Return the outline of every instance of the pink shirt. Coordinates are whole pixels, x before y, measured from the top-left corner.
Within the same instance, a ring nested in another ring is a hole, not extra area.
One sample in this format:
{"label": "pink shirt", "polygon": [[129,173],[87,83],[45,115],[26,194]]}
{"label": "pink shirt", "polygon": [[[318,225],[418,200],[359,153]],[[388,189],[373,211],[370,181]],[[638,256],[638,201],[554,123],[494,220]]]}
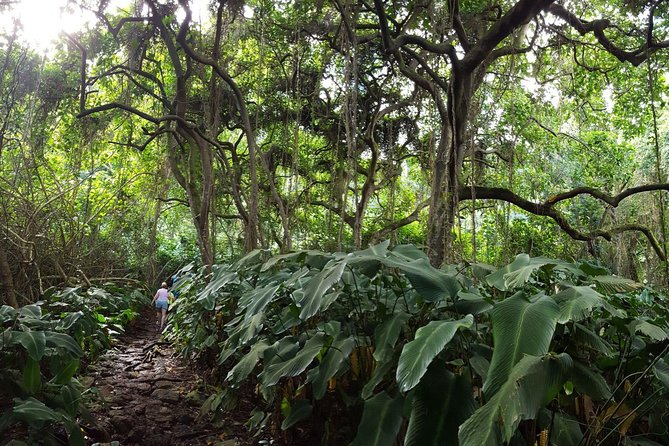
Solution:
{"label": "pink shirt", "polygon": [[157,301],[168,301],[169,299],[169,291],[165,288],[160,288],[156,293],[155,297]]}

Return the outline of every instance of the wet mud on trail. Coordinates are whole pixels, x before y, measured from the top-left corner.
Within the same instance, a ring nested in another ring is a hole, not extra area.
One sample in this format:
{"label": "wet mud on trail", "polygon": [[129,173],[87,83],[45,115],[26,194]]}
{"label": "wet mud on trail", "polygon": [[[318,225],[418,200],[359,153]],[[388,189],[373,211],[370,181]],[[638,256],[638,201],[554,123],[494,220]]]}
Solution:
{"label": "wet mud on trail", "polygon": [[115,341],[114,346],[90,366],[84,383],[92,388],[88,405],[97,424],[85,427],[92,444],[108,444],[112,442],[121,446],[143,445],[213,445],[230,446],[248,444],[244,439],[248,434],[242,420],[230,420],[217,428],[198,418],[200,407],[207,395],[200,392],[203,380],[192,365],[176,357],[169,343],[163,342],[155,324],[155,313],[147,309],[127,328],[125,333]]}

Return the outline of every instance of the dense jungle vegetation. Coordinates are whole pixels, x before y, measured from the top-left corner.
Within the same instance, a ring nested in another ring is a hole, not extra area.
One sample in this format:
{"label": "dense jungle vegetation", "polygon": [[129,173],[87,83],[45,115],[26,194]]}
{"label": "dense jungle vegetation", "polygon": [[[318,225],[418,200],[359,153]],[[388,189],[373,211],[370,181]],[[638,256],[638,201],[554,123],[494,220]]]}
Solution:
{"label": "dense jungle vegetation", "polygon": [[[209,394],[198,415],[216,422],[251,394],[255,409],[245,415],[250,438],[272,438],[275,444],[374,445],[669,445],[668,178],[669,2],[658,0],[132,0],[62,0],[62,14],[82,17],[79,31],[62,32],[48,51],[32,47],[19,20],[0,28],[0,434],[11,433],[15,444],[87,444],[86,382],[78,378],[142,310],[161,281],[176,274],[175,300],[163,339],[207,371]],[[23,1],[0,0],[0,15],[10,15]]]}

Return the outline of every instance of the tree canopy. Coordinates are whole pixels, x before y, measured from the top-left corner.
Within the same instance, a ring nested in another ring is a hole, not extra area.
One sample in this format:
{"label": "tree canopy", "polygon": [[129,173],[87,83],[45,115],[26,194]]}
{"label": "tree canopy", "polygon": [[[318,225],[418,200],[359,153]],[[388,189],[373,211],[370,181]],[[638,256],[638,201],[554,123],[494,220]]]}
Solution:
{"label": "tree canopy", "polygon": [[350,250],[384,239],[423,245],[432,262],[482,261],[493,264],[511,260],[517,252],[575,258],[591,256],[636,279],[663,282],[667,280],[666,177],[666,134],[665,116],[668,6],[663,1],[489,1],[216,1],[204,5],[187,1],[132,0],[119,7],[106,1],[78,0],[68,7],[96,18],[85,30],[62,34],[56,50],[41,56],[22,41],[20,26],[5,31],[0,56],[0,158],[3,222],[0,261],[5,302],[33,301],[51,284],[127,275],[154,279],[168,259],[172,269],[196,253],[204,266],[262,247],[283,253],[302,248]]}

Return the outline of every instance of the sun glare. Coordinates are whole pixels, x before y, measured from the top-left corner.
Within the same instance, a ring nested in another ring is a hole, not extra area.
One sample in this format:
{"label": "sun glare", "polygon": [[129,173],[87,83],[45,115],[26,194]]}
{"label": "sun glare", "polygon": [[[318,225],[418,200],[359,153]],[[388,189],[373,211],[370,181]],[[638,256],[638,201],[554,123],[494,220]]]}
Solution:
{"label": "sun glare", "polygon": [[[93,13],[82,9],[70,0],[10,0],[9,6],[0,12],[0,47],[6,45],[7,37],[13,33],[15,26],[18,26],[18,38],[36,50],[48,53],[55,47],[63,32],[73,33],[92,25],[97,19]],[[194,20],[203,22],[208,15],[208,0],[190,0]],[[111,0],[108,5],[107,12],[117,12],[119,8],[127,8],[134,0]],[[253,16],[251,8],[245,8],[245,16]]]}
{"label": "sun glare", "polygon": [[[45,52],[51,49],[59,38],[61,32],[76,32],[91,23],[95,18],[92,13],[82,10],[67,0],[17,0],[0,14],[0,33],[6,36],[11,35],[16,25],[18,29],[18,35],[20,39],[34,48]],[[1,41],[0,45],[5,44]]]}

